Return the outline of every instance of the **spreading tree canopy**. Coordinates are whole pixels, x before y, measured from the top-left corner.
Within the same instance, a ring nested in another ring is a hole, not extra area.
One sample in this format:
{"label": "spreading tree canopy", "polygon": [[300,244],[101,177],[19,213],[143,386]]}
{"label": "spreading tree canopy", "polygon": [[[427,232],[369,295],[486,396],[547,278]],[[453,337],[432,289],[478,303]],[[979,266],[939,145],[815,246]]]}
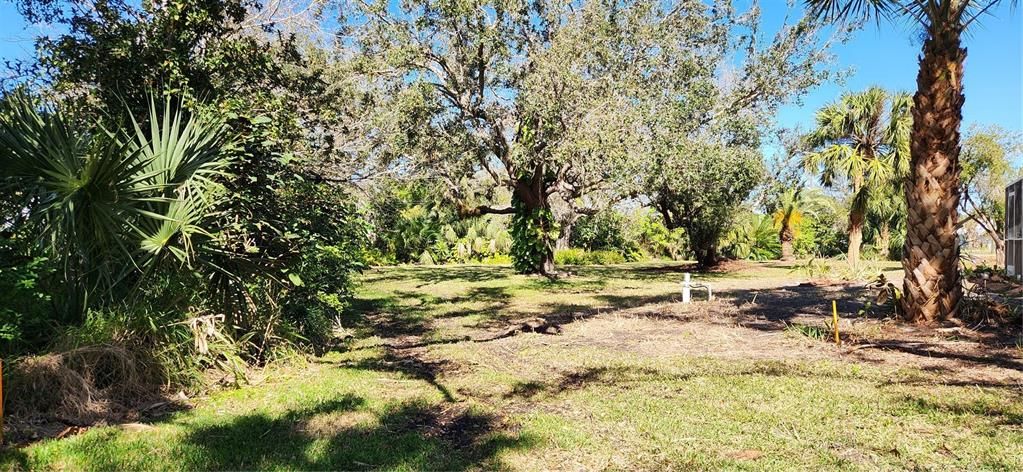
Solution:
{"label": "spreading tree canopy", "polygon": [[[673,227],[686,227],[706,264],[716,260],[716,240],[728,222],[728,208],[746,198],[759,177],[758,133],[778,106],[830,78],[828,49],[836,38],[823,38],[818,23],[805,19],[786,24],[770,39],[763,38],[758,8],[737,13],[729,1],[609,1],[432,0],[397,4],[383,1],[354,3],[343,28],[345,46],[353,49],[353,69],[363,74],[367,89],[376,90],[361,132],[375,141],[364,152],[393,166],[426,171],[445,184],[465,215],[512,212],[521,270],[551,273],[555,227],[551,197],[566,201],[571,212],[595,212],[588,197],[601,193],[603,203],[648,194]],[[463,178],[478,175],[512,192],[512,206],[480,205],[465,196]],[[718,227],[700,228],[708,220]]]}

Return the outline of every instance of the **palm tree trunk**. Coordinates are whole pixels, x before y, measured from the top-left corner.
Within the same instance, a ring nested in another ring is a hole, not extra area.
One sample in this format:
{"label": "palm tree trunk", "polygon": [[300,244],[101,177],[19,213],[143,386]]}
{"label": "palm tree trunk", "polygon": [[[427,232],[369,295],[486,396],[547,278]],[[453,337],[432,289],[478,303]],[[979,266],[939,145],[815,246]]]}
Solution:
{"label": "palm tree trunk", "polygon": [[793,247],[794,233],[788,224],[784,224],[779,234],[779,238],[781,245],[781,261],[790,261],[794,260],[794,251]]}
{"label": "palm tree trunk", "polygon": [[796,258],[794,256],[793,241],[783,240],[781,243],[781,261],[792,261]]}
{"label": "palm tree trunk", "polygon": [[905,273],[902,307],[906,319],[918,322],[941,320],[957,315],[962,292],[958,270],[959,250],[956,230],[958,221],[957,208],[959,204],[959,152],[961,113],[964,97],[962,93],[963,64],[967,52],[961,47],[959,31],[952,26],[937,22],[930,27],[924,43],[912,113],[914,118],[911,139],[911,175],[905,186],[908,209],[906,248],[902,259]]}
{"label": "palm tree trunk", "polygon": [[889,223],[885,222],[880,224],[879,233],[878,245],[877,249],[884,260],[889,260],[891,240],[891,232]]}
{"label": "palm tree trunk", "polygon": [[859,265],[863,236],[863,227],[865,219],[865,215],[860,211],[855,209],[850,212],[848,231],[848,243],[847,260],[850,265],[855,267]]}

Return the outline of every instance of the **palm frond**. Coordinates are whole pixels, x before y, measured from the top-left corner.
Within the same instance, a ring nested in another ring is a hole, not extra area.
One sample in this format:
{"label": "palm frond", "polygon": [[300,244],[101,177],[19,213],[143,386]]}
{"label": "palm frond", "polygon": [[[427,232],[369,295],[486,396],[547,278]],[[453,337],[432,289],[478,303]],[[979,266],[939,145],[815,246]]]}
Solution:
{"label": "palm frond", "polygon": [[805,0],[804,3],[810,15],[830,21],[860,21],[864,20],[886,18],[898,13],[902,7],[899,0]]}
{"label": "palm frond", "polygon": [[47,106],[19,90],[0,98],[0,165],[5,171],[0,177],[0,184],[32,196],[27,212],[41,229],[41,239],[62,263],[68,283],[88,292],[113,286],[130,273],[141,274],[144,267],[167,256],[184,264],[192,261],[197,238],[210,237],[209,225],[225,195],[216,179],[223,174],[234,153],[234,144],[223,121],[209,114],[189,114],[168,100],[161,110],[151,101],[148,132],[132,117],[133,129],[107,129],[99,125],[74,126],[60,109]]}

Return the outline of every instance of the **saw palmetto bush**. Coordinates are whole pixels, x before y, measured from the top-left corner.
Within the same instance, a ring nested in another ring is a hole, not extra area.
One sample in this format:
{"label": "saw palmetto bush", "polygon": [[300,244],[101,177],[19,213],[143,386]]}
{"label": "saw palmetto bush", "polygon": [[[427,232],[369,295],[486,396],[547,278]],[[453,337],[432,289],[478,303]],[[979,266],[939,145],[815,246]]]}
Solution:
{"label": "saw palmetto bush", "polygon": [[769,260],[779,258],[781,254],[781,244],[774,223],[773,216],[748,213],[739,219],[727,233],[722,245],[723,253],[732,258],[738,259],[761,260]]}
{"label": "saw palmetto bush", "polygon": [[188,113],[169,100],[161,104],[150,102],[149,117],[133,117],[121,127],[76,122],[57,107],[40,102],[20,91],[0,99],[0,181],[5,193],[19,200],[16,207],[35,227],[41,250],[52,260],[67,290],[61,295],[58,312],[69,321],[80,321],[87,307],[126,296],[148,276],[169,270],[193,269],[206,263],[205,253],[215,250],[213,224],[218,209],[229,196],[219,182],[235,153],[232,136],[222,119],[208,113]]}
{"label": "saw palmetto bush", "polygon": [[186,386],[202,384],[205,369],[215,368],[236,382],[241,372],[246,334],[233,332],[209,300],[213,284],[204,283],[217,274],[239,280],[223,268],[227,255],[221,230],[222,210],[232,204],[232,194],[225,189],[226,171],[238,154],[232,132],[219,116],[182,109],[172,101],[150,102],[148,115],[98,123],[80,122],[57,106],[41,102],[21,91],[0,98],[0,194],[8,200],[1,221],[5,236],[0,242],[0,291],[13,296],[0,303],[0,326],[13,327],[23,343],[4,343],[3,355],[38,354],[13,361],[10,387],[15,391],[43,388],[53,392],[52,399],[11,406],[29,417],[34,414],[107,415],[156,395],[163,386]]}

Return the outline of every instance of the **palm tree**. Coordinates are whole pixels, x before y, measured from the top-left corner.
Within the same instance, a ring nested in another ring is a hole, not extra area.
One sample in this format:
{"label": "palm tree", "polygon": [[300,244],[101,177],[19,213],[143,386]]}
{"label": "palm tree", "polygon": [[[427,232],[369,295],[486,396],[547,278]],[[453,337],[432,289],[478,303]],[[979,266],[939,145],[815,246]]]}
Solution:
{"label": "palm tree", "polygon": [[809,214],[813,213],[814,206],[819,204],[822,200],[820,192],[816,189],[809,190],[801,186],[784,190],[778,197],[773,214],[774,224],[778,231],[777,235],[781,245],[781,261],[794,261],[794,242],[798,236],[803,219]]}
{"label": "palm tree", "polygon": [[781,246],[781,261],[790,261],[794,260],[794,256],[793,243],[797,235],[797,231],[802,220],[803,214],[800,208],[802,188],[786,190],[780,197],[779,206],[774,215],[774,221],[775,225],[778,229],[778,236]]}
{"label": "palm tree", "polygon": [[963,76],[966,51],[962,46],[962,35],[984,14],[1003,1],[1019,4],[1017,0],[804,0],[813,15],[839,21],[862,18],[903,17],[919,25],[925,31],[914,98],[910,177],[905,188],[908,212],[906,245],[903,260],[905,274],[902,307],[908,319],[922,323],[957,315],[962,292],[958,268],[959,252],[957,237],[959,194],[959,161],[961,112],[965,98],[963,94]]}
{"label": "palm tree", "polygon": [[20,90],[0,98],[0,186],[23,199],[17,206],[40,228],[40,239],[50,256],[59,262],[69,295],[65,303],[69,316],[78,317],[89,300],[107,295],[121,282],[138,279],[164,261],[177,266],[206,262],[202,257],[205,241],[211,240],[217,209],[229,196],[216,181],[231,161],[235,148],[224,121],[207,113],[189,114],[167,102],[160,114],[155,103],[150,103],[150,115],[142,122],[133,118],[130,126],[110,129],[97,124],[76,125],[61,110],[39,103]]}
{"label": "palm tree", "polygon": [[814,151],[804,155],[804,165],[811,171],[820,172],[821,185],[833,187],[844,181],[851,193],[851,204],[847,231],[849,237],[848,260],[851,265],[858,266],[863,236],[863,230],[872,195],[897,178],[899,169],[904,168],[902,161],[908,160],[908,141],[910,126],[910,97],[901,93],[890,95],[882,89],[875,87],[862,92],[846,94],[835,103],[826,106],[817,112],[816,127],[807,137],[807,143]]}

